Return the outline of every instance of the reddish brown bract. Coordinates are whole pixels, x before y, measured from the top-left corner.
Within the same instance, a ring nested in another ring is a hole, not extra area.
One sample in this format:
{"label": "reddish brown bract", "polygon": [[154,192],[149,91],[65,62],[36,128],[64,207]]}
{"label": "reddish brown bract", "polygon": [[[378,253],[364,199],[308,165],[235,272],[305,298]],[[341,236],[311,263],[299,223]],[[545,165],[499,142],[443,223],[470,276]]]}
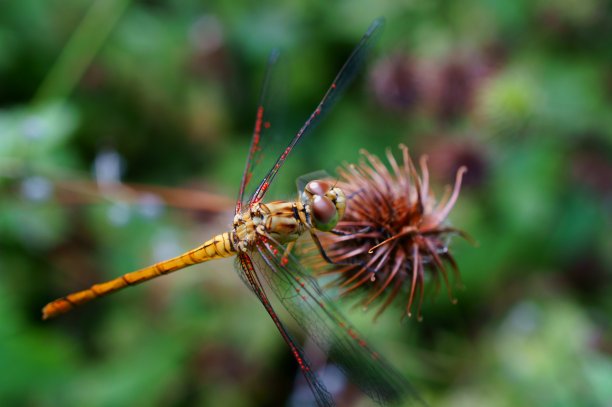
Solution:
{"label": "reddish brown bract", "polygon": [[323,270],[320,274],[337,276],[336,282],[343,295],[367,291],[361,305],[367,307],[375,301],[384,299],[376,315],[377,317],[399,295],[406,298],[405,315],[411,316],[413,303],[418,295],[417,315],[420,321],[426,271],[430,272],[435,282],[435,292],[440,288],[440,275],[447,286],[449,298],[455,302],[448,279],[447,265],[451,268],[458,283],[459,275],[457,265],[447,246],[449,235],[455,233],[465,236],[458,230],[444,225],[445,221],[457,199],[465,166],[457,170],[454,188],[448,188],[443,198],[437,201],[429,188],[429,175],[425,156],[421,158],[419,175],[405,146],[401,145],[402,162],[400,166],[389,150],[387,154],[390,169],[377,157],[363,150],[364,160],[358,165],[347,165],[337,170],[340,177],[337,186],[343,189],[347,197],[347,207],[345,215],[335,228],[340,234],[325,233],[319,236],[327,255],[339,265],[330,265],[320,260],[315,261],[315,269]]}

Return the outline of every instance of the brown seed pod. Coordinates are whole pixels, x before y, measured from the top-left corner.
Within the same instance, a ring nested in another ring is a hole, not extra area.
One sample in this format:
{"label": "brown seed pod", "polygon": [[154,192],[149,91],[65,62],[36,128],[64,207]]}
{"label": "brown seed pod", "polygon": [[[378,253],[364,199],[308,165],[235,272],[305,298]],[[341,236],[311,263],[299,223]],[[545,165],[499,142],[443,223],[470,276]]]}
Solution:
{"label": "brown seed pod", "polygon": [[460,283],[458,267],[447,246],[450,235],[457,234],[466,237],[464,233],[446,225],[446,220],[458,197],[463,174],[468,170],[463,166],[457,171],[454,188],[448,187],[445,195],[438,202],[430,189],[426,155],[420,159],[420,176],[411,159],[407,147],[400,144],[403,161],[400,165],[388,149],[387,154],[389,168],[375,155],[362,151],[364,158],[358,165],[346,165],[338,170],[339,178],[337,185],[343,189],[348,199],[345,214],[332,233],[319,234],[319,238],[327,255],[335,264],[326,263],[320,256],[314,261],[317,251],[312,248],[302,248],[308,263],[322,275],[332,275],[337,277],[332,284],[339,287],[342,295],[367,293],[360,303],[366,308],[375,301],[385,299],[376,314],[377,318],[401,292],[407,299],[404,316],[411,316],[413,303],[418,295],[417,317],[421,320],[421,307],[426,279],[426,273],[430,273],[437,293],[440,287],[440,276],[444,281],[451,301],[455,303],[448,277],[448,265],[453,272],[455,280]]}

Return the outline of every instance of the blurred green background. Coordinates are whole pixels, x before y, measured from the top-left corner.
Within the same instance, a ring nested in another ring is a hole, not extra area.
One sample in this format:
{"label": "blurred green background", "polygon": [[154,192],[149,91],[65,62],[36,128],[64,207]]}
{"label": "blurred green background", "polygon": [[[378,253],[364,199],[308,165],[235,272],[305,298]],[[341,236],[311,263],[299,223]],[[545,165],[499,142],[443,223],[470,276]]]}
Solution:
{"label": "blurred green background", "polygon": [[[0,385],[0,406],[147,406],[154,405],[249,406],[302,405],[310,397],[291,355],[259,303],[233,272],[231,260],[204,264],[99,301],[52,321],[40,322],[40,307],[57,297],[179,253],[228,228],[254,119],[258,93],[269,51],[278,46],[283,54],[279,121],[288,138],[303,123],[370,22],[380,15],[388,20],[367,68],[325,120],[291,156],[270,198],[293,197],[293,181],[299,174],[357,161],[361,147],[379,155],[405,142],[415,157],[428,153],[438,195],[463,163],[470,168],[451,224],[470,233],[478,242],[477,248],[456,239],[452,245],[466,288],[454,290],[459,302],[453,306],[446,296],[424,301],[424,321],[401,320],[401,300],[374,324],[372,314],[345,304],[347,314],[385,356],[414,383],[431,406],[612,406],[612,215],[612,7],[605,0],[323,1],[250,2],[26,0],[0,3]],[[345,405],[371,405],[354,388],[338,385],[338,400]]]}

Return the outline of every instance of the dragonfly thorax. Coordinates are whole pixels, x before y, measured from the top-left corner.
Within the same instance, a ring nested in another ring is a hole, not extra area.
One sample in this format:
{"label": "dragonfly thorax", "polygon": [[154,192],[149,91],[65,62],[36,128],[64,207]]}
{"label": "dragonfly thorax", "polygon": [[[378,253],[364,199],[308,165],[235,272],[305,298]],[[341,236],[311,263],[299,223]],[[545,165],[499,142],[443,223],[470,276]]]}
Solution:
{"label": "dragonfly thorax", "polygon": [[342,190],[326,181],[311,181],[306,186],[299,199],[295,201],[274,201],[267,203],[252,203],[243,212],[236,215],[234,219],[232,239],[234,247],[237,251],[245,252],[251,249],[260,236],[265,236],[273,239],[279,243],[284,244],[297,240],[306,230],[313,229],[324,231],[331,231],[344,214],[346,203],[346,199]]}
{"label": "dragonfly thorax", "polygon": [[306,217],[306,209],[302,203],[298,201],[274,201],[267,203],[258,203],[252,204],[243,212],[235,216],[234,221],[234,245],[237,250],[242,251],[248,251],[258,239],[258,236],[264,236],[269,237],[283,244],[296,240],[310,226],[305,222]]}

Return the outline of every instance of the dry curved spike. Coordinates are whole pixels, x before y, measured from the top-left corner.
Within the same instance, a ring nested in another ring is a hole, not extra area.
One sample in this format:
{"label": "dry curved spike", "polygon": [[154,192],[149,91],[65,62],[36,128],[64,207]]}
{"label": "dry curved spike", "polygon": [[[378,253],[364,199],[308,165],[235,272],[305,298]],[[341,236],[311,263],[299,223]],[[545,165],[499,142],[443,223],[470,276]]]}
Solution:
{"label": "dry curved spike", "polygon": [[[396,178],[401,188],[405,191],[410,191],[410,181],[411,175],[409,170],[406,164],[404,157],[402,157],[404,160],[402,167],[399,166],[392,153],[388,153],[387,157],[390,161],[392,157],[394,162],[396,162],[397,167],[395,170]],[[400,149],[405,148],[407,149],[406,145],[400,144]]]}
{"label": "dry curved spike", "polygon": [[393,279],[401,267],[403,263],[404,259],[402,254],[398,253],[398,255],[395,260],[395,263],[391,271],[383,284],[367,301],[364,305],[368,306],[377,298],[382,294]]}
{"label": "dry curved spike", "polygon": [[412,246],[412,255],[413,259],[412,270],[412,279],[409,297],[409,299],[406,310],[406,315],[411,316],[411,310],[413,302],[415,290],[417,282],[418,269],[420,261],[419,256],[418,246],[415,242]]}
{"label": "dry curved spike", "polygon": [[389,187],[387,180],[387,178],[391,178],[391,174],[389,173],[388,169],[377,156],[368,153],[367,157],[369,162],[373,169],[373,173],[379,181]]}
{"label": "dry curved spike", "polygon": [[381,256],[380,260],[377,261],[378,264],[372,269],[376,272],[380,271],[381,266],[385,265],[389,256],[395,251],[396,247],[396,242],[394,242],[391,247],[387,248],[389,249],[385,251],[383,251],[383,255]]}
{"label": "dry curved spike", "polygon": [[421,195],[426,199],[429,193],[429,173],[427,164],[428,158],[427,154],[420,157],[419,163],[421,171],[421,176],[422,182],[421,180],[422,190]]}
{"label": "dry curved spike", "polygon": [[388,191],[389,187],[387,180],[383,174],[385,174],[389,177],[388,169],[380,161],[377,156],[368,153],[366,156],[369,164],[368,166],[365,162],[362,168],[363,172],[372,179],[375,183],[379,183],[385,185]]}
{"label": "dry curved spike", "polygon": [[373,182],[373,181],[368,179],[368,174],[367,170],[369,167],[367,163],[363,160],[360,160],[360,161],[359,165],[350,167],[350,172],[352,176],[352,180],[355,181],[366,181]]}
{"label": "dry curved spike", "polygon": [[351,233],[343,236],[335,236],[333,239],[333,243],[336,244],[343,242],[350,241],[355,239],[359,239],[368,238],[370,234],[355,233]]}
{"label": "dry curved spike", "polygon": [[340,288],[343,288],[343,293],[345,294],[353,290],[355,288],[351,285],[350,288],[345,287],[349,285],[353,282],[353,281],[359,277],[364,273],[367,272],[367,268],[362,266],[357,273],[353,274],[350,278],[346,280],[339,285]]}
{"label": "dry curved spike", "polygon": [[386,149],[386,155],[388,160],[394,173],[396,179],[402,190],[408,191],[410,186],[409,179],[406,178],[404,173],[398,164],[395,158],[390,149]]}
{"label": "dry curved spike", "polygon": [[[351,283],[355,280],[366,271],[372,270],[371,269],[371,265],[379,260],[377,259],[382,256],[385,252],[386,251],[380,251],[371,258],[366,264],[361,267],[361,270],[354,275],[342,284],[343,287]],[[346,290],[348,291],[352,291],[352,289],[356,288],[355,286],[354,288],[348,289]],[[357,284],[360,285],[362,284]]]}
{"label": "dry curved spike", "polygon": [[379,189],[379,183],[376,183],[372,178],[368,178],[364,180],[370,184],[370,189],[369,191],[371,195],[371,199],[375,201],[379,205],[384,208],[390,213],[393,209],[391,206],[391,202],[384,196],[387,194]]}
{"label": "dry curved spike", "polygon": [[395,174],[399,174],[400,170],[399,165],[398,165],[396,160],[392,153],[391,149],[387,147],[386,151],[386,155],[387,159],[389,162],[391,167],[395,173]]}
{"label": "dry curved spike", "polygon": [[333,256],[336,261],[339,261],[348,259],[352,257],[355,257],[361,254],[363,254],[367,252],[367,248],[363,247],[359,247],[349,252],[344,252],[346,253],[342,256]]}
{"label": "dry curved spike", "polygon": [[463,284],[461,276],[459,270],[458,265],[455,260],[453,256],[449,253],[444,253],[443,255],[442,253],[442,258],[448,262],[451,266],[451,267],[455,281],[455,286],[456,286],[460,289],[464,289],[465,287]]}
{"label": "dry curved spike", "polygon": [[359,281],[355,282],[352,286],[345,289],[347,293],[352,291],[360,287],[365,283],[372,280],[372,277],[374,277],[375,273],[371,271],[370,272],[363,276]]}
{"label": "dry curved spike", "polygon": [[385,301],[377,311],[373,319],[375,322],[378,318],[386,309],[395,298],[397,295],[401,286],[402,280],[398,279],[395,279],[395,284],[393,289],[391,293],[390,293]]}
{"label": "dry curved spike", "polygon": [[427,239],[424,239],[425,245],[433,260],[435,265],[440,272],[446,285],[449,298],[452,302],[456,300],[452,293],[452,289],[449,282],[447,272],[445,267],[442,261],[437,253],[435,249]]}
{"label": "dry curved spike", "polygon": [[342,220],[341,222],[343,226],[355,227],[359,227],[363,229],[369,228],[378,226],[377,225],[377,223],[371,222],[367,222],[359,220],[360,221],[352,221]]}
{"label": "dry curved spike", "polygon": [[450,185],[446,185],[444,188],[444,192],[442,196],[438,202],[437,206],[433,212],[439,212],[446,204],[447,203],[451,196],[452,191],[452,187]]}
{"label": "dry curved spike", "polygon": [[461,187],[462,180],[463,176],[467,171],[467,166],[461,166],[458,170],[456,174],[455,183],[451,197],[444,207],[440,212],[438,216],[438,223],[442,222],[447,217],[457,200]]}
{"label": "dry curved spike", "polygon": [[421,279],[419,300],[417,318],[418,322],[422,322],[423,318],[421,313],[423,300],[424,296],[424,285],[422,282],[423,278],[423,274],[424,272],[422,263],[419,263],[419,268],[418,266],[419,274],[419,278]]}
{"label": "dry curved spike", "polygon": [[458,235],[468,242],[469,243],[475,246],[478,246],[478,242],[468,233],[462,230],[452,227],[446,227],[437,229],[436,230],[437,233],[454,233]]}
{"label": "dry curved spike", "polygon": [[[350,271],[359,266],[356,264],[354,265],[348,265],[344,266],[341,268],[332,268],[328,270],[320,272],[319,271],[319,275],[323,276],[332,275],[340,275],[342,274]],[[338,281],[328,283],[332,286],[341,284],[340,283],[340,277],[338,277]]]}
{"label": "dry curved spike", "polygon": [[352,246],[352,250],[349,252],[345,251],[348,249],[344,245],[331,243],[331,247],[328,249],[328,253],[329,253],[331,257],[338,259],[340,254],[348,254],[347,258],[354,257],[366,253],[367,249],[367,245],[363,244]]}
{"label": "dry curved spike", "polygon": [[378,248],[405,236],[413,233],[417,231],[416,227],[410,226],[406,228],[404,228],[401,232],[390,237],[384,240],[383,242],[379,243],[368,250],[368,253],[371,254]]}
{"label": "dry curved spike", "polygon": [[407,167],[409,172],[412,176],[413,180],[415,184],[415,188],[417,195],[417,204],[419,209],[419,213],[423,213],[424,208],[423,205],[423,201],[421,191],[421,182],[415,167],[411,158],[410,159],[409,150],[405,145],[400,145],[401,150],[402,149],[405,166]]}
{"label": "dry curved spike", "polygon": [[410,169],[412,161],[409,154],[409,149],[405,144],[401,143],[399,147],[402,153],[403,166],[406,174],[409,176],[408,179],[412,176],[411,175]]}
{"label": "dry curved spike", "polygon": [[369,271],[364,267],[360,272],[360,273],[364,271],[368,271],[368,272],[362,275],[362,278],[355,282],[350,286],[344,289],[346,293],[347,293],[351,292],[360,287],[366,282],[370,280],[372,275],[373,275],[373,272]]}
{"label": "dry curved spike", "polygon": [[[382,191],[380,187],[382,183],[376,182],[372,177],[368,177],[364,180],[370,185],[370,191],[371,195],[374,191],[375,195],[371,198],[375,198],[378,204],[382,206],[389,207],[390,203],[386,197],[387,191]],[[387,188],[388,190],[388,185]]]}

